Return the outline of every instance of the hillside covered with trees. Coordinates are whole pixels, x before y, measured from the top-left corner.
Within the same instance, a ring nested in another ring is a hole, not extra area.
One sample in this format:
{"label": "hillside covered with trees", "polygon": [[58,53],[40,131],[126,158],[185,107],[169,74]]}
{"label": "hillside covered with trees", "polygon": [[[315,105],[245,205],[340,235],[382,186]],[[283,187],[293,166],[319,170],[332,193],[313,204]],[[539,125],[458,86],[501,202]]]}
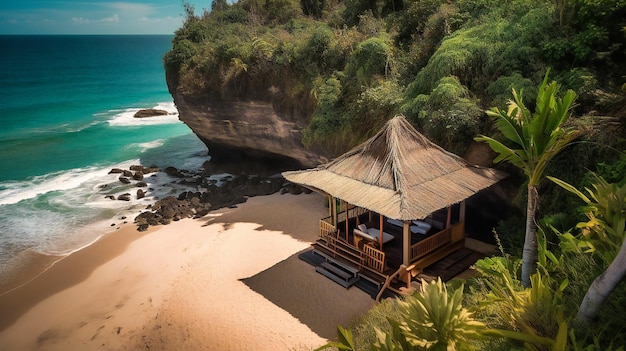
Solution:
{"label": "hillside covered with trees", "polygon": [[[203,12],[184,2],[186,18],[164,60],[170,91],[192,101],[209,101],[224,97],[268,101],[285,119],[304,120],[302,143],[310,150],[328,157],[336,156],[372,136],[395,114],[404,114],[424,135],[449,151],[467,157],[475,147],[478,134],[500,141],[517,152],[510,136],[497,122],[498,113],[514,122],[518,110],[508,109],[511,98],[517,106],[528,106],[528,116],[540,114],[544,81],[554,81],[551,99],[576,97],[561,113],[564,130],[575,131],[566,147],[551,155],[538,176],[528,174],[525,163],[503,162],[496,165],[511,174],[508,181],[520,190],[510,198],[517,211],[496,227],[503,256],[477,264],[484,280],[466,283],[463,304],[482,308],[472,311],[481,324],[473,335],[497,335],[514,341],[453,341],[479,349],[596,350],[623,350],[626,288],[622,282],[590,321],[574,318],[592,283],[620,257],[619,250],[624,241],[626,162],[626,0],[422,0],[298,0],[242,0],[232,4],[224,0],[213,0]],[[376,343],[379,350],[398,349],[422,330],[406,324],[420,309],[407,304],[381,305],[354,328],[363,350]],[[529,277],[533,287],[519,285],[527,199],[537,193],[533,217],[539,239],[536,274]],[[420,295],[435,301],[446,289],[434,285]],[[450,303],[455,311],[464,311],[456,291]],[[474,320],[468,317],[459,325],[473,330]],[[389,324],[381,314],[403,322]],[[535,129],[521,122],[518,130]],[[375,327],[385,332],[376,336]],[[546,176],[559,178],[550,182]]]}
{"label": "hillside covered with trees", "polygon": [[553,79],[578,93],[576,116],[613,116],[623,121],[626,65],[625,31],[626,6],[624,0],[510,1],[478,0],[445,1],[441,0],[410,1],[264,0],[244,0],[231,4],[224,0],[216,0],[198,16],[192,4],[185,4],[186,18],[183,27],[176,32],[172,50],[165,57],[165,64],[173,86],[191,97],[210,99],[214,96],[264,97],[271,86],[284,87],[281,94],[272,98],[275,108],[287,114],[300,114],[309,119],[304,139],[306,145],[330,156],[335,156],[370,136],[395,114],[402,113],[430,138],[446,148],[462,154],[474,136],[491,128],[483,110],[492,106],[504,106],[513,88],[524,91],[524,100],[533,101],[536,87],[550,67]]}

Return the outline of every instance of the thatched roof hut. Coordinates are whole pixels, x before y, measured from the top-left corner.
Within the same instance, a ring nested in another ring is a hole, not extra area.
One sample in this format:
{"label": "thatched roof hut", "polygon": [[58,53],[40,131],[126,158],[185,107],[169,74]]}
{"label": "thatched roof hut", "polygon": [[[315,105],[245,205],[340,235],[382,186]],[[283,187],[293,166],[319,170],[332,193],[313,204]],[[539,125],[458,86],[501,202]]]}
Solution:
{"label": "thatched roof hut", "polygon": [[446,151],[423,136],[402,116],[397,116],[387,122],[384,128],[367,141],[330,162],[308,170],[284,172],[283,176],[288,180],[325,193],[393,219],[402,220],[422,219],[434,212],[457,203],[494,184],[506,176],[503,172],[488,168],[471,165],[460,157]]}

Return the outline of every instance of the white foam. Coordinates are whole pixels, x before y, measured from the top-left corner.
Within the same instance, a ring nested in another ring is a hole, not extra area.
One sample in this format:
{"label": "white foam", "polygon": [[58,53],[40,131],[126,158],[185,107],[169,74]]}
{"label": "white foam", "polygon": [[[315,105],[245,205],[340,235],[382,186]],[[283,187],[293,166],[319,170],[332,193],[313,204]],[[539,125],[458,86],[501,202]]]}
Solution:
{"label": "white foam", "polygon": [[125,147],[128,148],[132,149],[134,148],[138,148],[140,152],[143,152],[147,150],[159,147],[164,145],[164,139],[159,139],[150,142],[138,143],[134,143],[127,146]]}
{"label": "white foam", "polygon": [[95,121],[80,126],[74,127],[72,127],[66,124],[62,126],[65,127],[64,133],[75,133],[80,132],[86,129],[96,125],[99,123],[103,123],[99,121]]}
{"label": "white foam", "polygon": [[116,167],[121,168],[128,167],[132,164],[138,164],[140,160],[132,160],[110,167],[95,167],[79,168],[66,171],[55,172],[41,176],[37,176],[25,181],[8,181],[0,184],[4,190],[0,190],[0,205],[12,204],[44,194],[54,191],[63,191],[78,188],[84,183],[106,177],[111,168]]}
{"label": "white foam", "polygon": [[168,111],[168,115],[143,118],[135,118],[133,114],[142,109],[138,108],[131,108],[123,110],[111,111],[112,112],[117,112],[108,122],[110,126],[124,127],[133,126],[139,126],[165,124],[181,123],[178,118],[178,112],[173,102],[162,102],[151,108]]}

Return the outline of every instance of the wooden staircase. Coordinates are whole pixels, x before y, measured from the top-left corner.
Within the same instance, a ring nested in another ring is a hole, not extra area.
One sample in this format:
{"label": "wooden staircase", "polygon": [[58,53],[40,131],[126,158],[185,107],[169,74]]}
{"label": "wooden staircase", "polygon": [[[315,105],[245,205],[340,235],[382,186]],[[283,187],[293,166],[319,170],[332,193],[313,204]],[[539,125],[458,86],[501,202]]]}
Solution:
{"label": "wooden staircase", "polygon": [[331,258],[328,260],[323,262],[315,268],[317,272],[336,282],[337,283],[347,289],[356,283],[359,279],[358,272],[351,267],[342,264]]}

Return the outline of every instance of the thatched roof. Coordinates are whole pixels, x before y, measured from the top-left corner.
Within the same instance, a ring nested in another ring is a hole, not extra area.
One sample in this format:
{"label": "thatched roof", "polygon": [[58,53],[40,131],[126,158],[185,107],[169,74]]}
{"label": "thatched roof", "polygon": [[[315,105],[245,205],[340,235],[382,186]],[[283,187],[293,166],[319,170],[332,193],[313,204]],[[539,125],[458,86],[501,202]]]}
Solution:
{"label": "thatched roof", "polygon": [[419,133],[403,116],[397,116],[387,122],[383,129],[367,141],[332,161],[312,169],[298,171],[284,172],[283,176],[290,181],[326,193],[355,205],[374,211],[390,218],[402,220],[422,219],[437,210],[459,202],[494,184],[506,176],[502,171],[471,165],[461,158],[444,150]]}

